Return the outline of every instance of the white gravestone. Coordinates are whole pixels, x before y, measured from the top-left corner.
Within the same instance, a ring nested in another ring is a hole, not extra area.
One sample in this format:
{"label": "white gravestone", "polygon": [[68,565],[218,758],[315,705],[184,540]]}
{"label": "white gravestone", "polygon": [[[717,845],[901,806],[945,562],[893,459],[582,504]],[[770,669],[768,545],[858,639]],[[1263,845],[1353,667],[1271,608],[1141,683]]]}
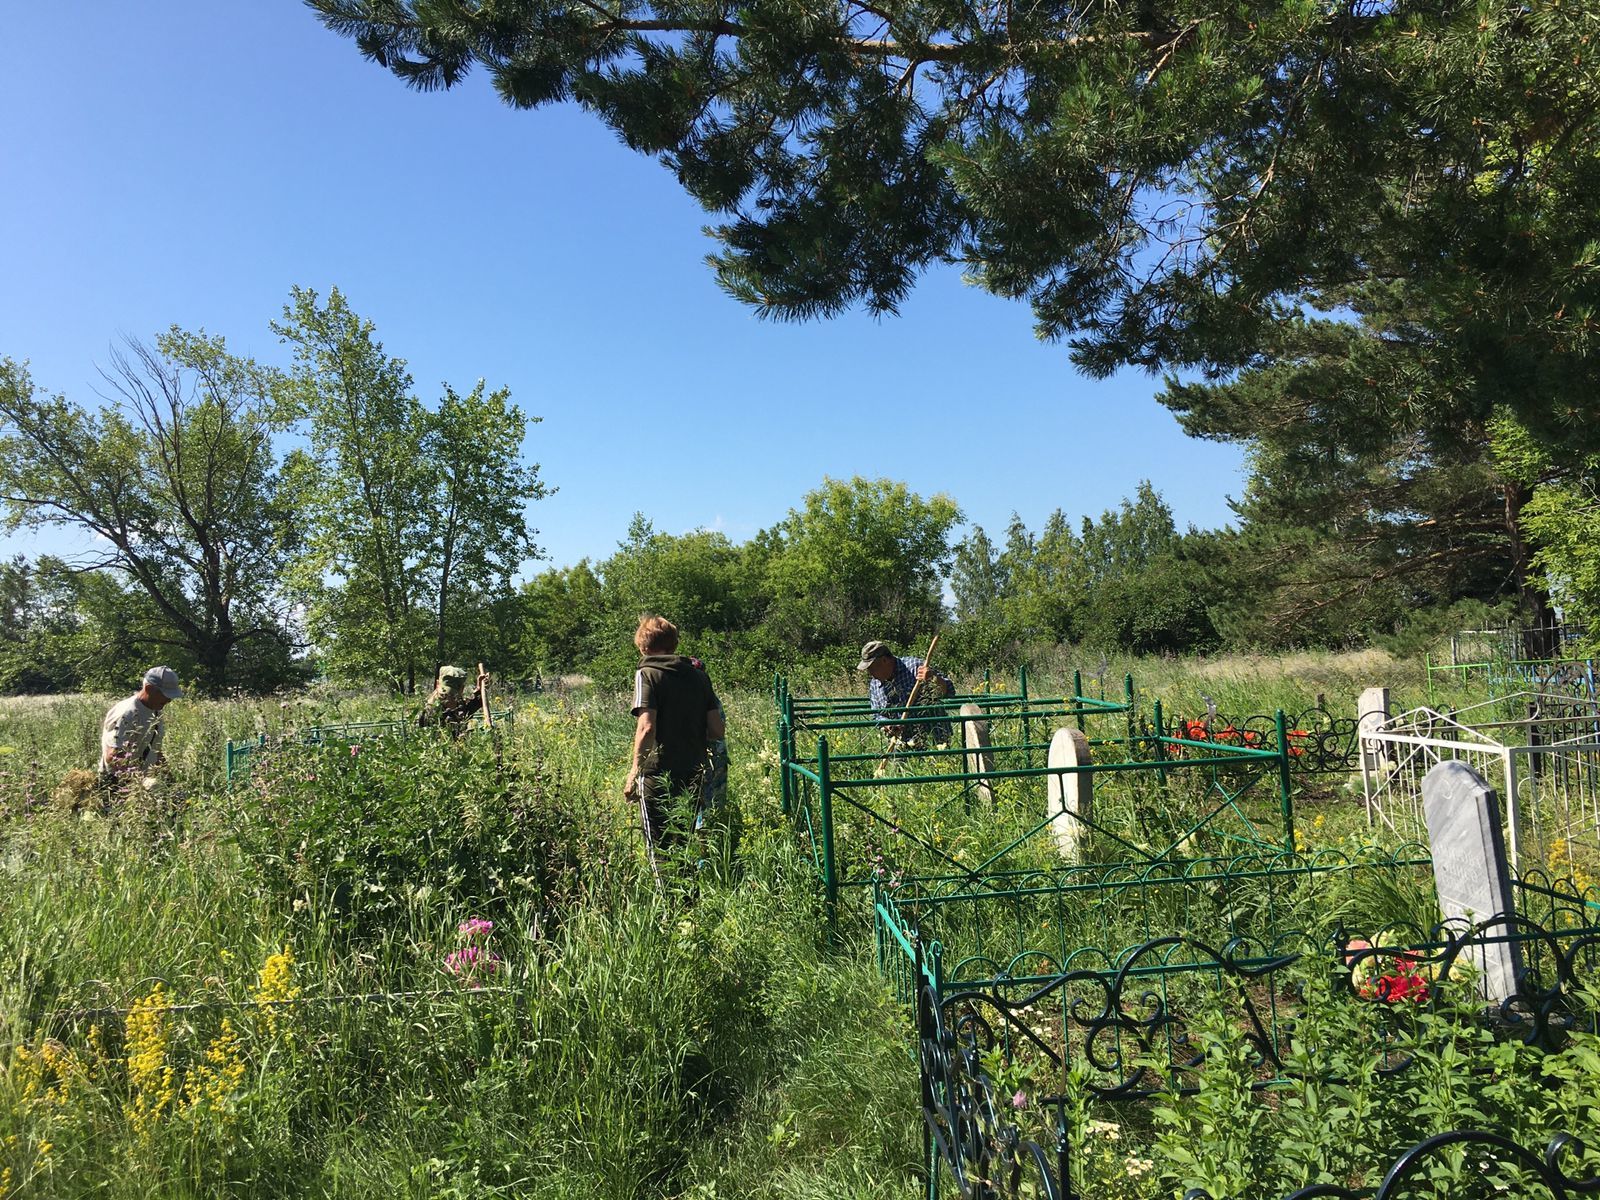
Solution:
{"label": "white gravestone", "polygon": [[[1440,906],[1445,918],[1466,918],[1476,925],[1497,916],[1515,913],[1496,791],[1463,761],[1445,760],[1432,767],[1422,782],[1423,803]],[[1517,991],[1516,979],[1521,965],[1516,943],[1491,943],[1466,951],[1480,972],[1480,992],[1489,1002],[1498,1002]],[[1514,930],[1498,924],[1487,935],[1494,938]]]}
{"label": "white gravestone", "polygon": [[958,713],[962,720],[962,738],[966,752],[964,757],[966,773],[981,776],[972,782],[975,795],[986,803],[994,803],[994,794],[991,782],[985,776],[994,771],[994,759],[990,748],[989,723],[983,719],[984,711],[977,703],[968,703],[961,706]]}
{"label": "white gravestone", "polygon": [[[1092,773],[1069,772],[1048,774],[1046,816],[1051,819],[1051,829],[1062,856],[1070,861],[1078,861],[1080,843],[1087,833],[1084,823],[1092,818]],[[1048,767],[1053,771],[1090,765],[1091,758],[1088,740],[1083,732],[1075,728],[1061,728],[1053,735],[1048,754]]]}
{"label": "white gravestone", "polygon": [[1366,740],[1390,717],[1390,706],[1389,689],[1385,687],[1372,687],[1364,690],[1359,698],[1357,719],[1358,741],[1364,769],[1370,772],[1381,771],[1382,750]]}

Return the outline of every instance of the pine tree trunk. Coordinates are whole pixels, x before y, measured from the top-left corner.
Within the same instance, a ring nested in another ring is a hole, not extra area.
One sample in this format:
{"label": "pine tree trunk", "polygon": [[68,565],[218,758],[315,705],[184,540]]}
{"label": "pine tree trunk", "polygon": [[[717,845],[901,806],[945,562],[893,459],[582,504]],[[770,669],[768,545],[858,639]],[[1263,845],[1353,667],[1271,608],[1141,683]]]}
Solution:
{"label": "pine tree trunk", "polygon": [[1508,482],[1503,485],[1505,525],[1508,536],[1513,574],[1526,626],[1522,632],[1520,652],[1528,658],[1545,659],[1556,657],[1559,651],[1559,633],[1555,614],[1546,591],[1532,575],[1531,558],[1521,526],[1521,512],[1529,497],[1528,490],[1520,483]]}

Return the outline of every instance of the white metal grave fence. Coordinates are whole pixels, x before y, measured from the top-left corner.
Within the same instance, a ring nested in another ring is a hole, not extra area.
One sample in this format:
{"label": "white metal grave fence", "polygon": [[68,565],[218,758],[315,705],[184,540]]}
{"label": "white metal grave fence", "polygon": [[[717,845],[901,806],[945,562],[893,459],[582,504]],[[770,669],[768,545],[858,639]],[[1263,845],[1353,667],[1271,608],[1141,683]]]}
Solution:
{"label": "white metal grave fence", "polygon": [[1508,855],[1515,870],[1545,869],[1567,874],[1600,872],[1600,702],[1566,696],[1526,692],[1446,713],[1425,706],[1394,716],[1363,735],[1362,781],[1369,824],[1404,840],[1427,840],[1422,811],[1422,779],[1435,764],[1452,759],[1466,762],[1500,792]]}

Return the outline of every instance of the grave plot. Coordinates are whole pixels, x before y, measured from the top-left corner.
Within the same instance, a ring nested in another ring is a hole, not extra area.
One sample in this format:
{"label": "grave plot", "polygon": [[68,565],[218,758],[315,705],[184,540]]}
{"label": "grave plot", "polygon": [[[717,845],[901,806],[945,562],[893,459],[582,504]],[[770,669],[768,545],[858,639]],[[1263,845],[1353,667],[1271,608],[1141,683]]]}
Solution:
{"label": "grave plot", "polygon": [[1571,880],[1569,889],[1583,890],[1600,878],[1600,703],[1567,695],[1522,692],[1465,708],[1443,711],[1422,706],[1363,729],[1361,763],[1367,818],[1376,835],[1396,842],[1424,837],[1423,780],[1440,762],[1458,761],[1470,766],[1497,788],[1501,799],[1503,834],[1511,867],[1524,875],[1537,871]]}
{"label": "grave plot", "polygon": [[1559,624],[1549,627],[1459,631],[1451,635],[1447,652],[1436,656],[1430,652],[1423,658],[1430,705],[1442,706],[1448,697],[1476,688],[1498,695],[1527,691],[1593,700],[1600,697],[1595,659],[1578,656],[1588,629],[1583,626]]}
{"label": "grave plot", "polygon": [[782,805],[795,821],[833,915],[842,896],[880,882],[937,876],[979,882],[999,872],[1051,870],[1064,864],[1167,861],[1227,853],[1287,850],[1294,846],[1289,758],[1281,735],[1274,750],[1226,745],[1135,729],[1129,679],[1122,703],[1072,696],[1030,697],[1023,675],[1016,693],[965,695],[896,715],[894,724],[937,731],[912,745],[889,739],[863,698],[796,697],[778,680]]}
{"label": "grave plot", "polygon": [[[947,880],[876,889],[879,961],[905,997],[915,995],[929,1174],[954,1178],[964,1195],[991,1195],[965,1186],[972,1178],[1030,1179],[1029,1187],[995,1194],[1074,1196],[1071,1169],[1090,1110],[1198,1089],[1203,1071],[1216,1068],[1203,1047],[1220,1035],[1241,1043],[1230,1086],[1256,1091],[1295,1082],[1398,1076],[1423,1058],[1436,1062],[1443,1036],[1470,1074],[1496,1069],[1485,1048],[1510,1039],[1547,1051],[1561,1048],[1574,1030],[1600,1030],[1585,987],[1600,964],[1600,902],[1541,871],[1522,878],[1509,869],[1495,789],[1464,762],[1436,763],[1420,785],[1428,844],[1356,856],[1277,854],[1102,869],[1012,875],[979,888]],[[1319,1052],[1307,1054],[1306,1029],[1338,1030]],[[1013,1086],[1027,1103],[1004,1107]]]}
{"label": "grave plot", "polygon": [[[1384,1088],[1436,1070],[1445,1054],[1458,1087],[1493,1077],[1508,1062],[1494,1047],[1514,1040],[1541,1054],[1562,1050],[1575,1032],[1600,1032],[1585,983],[1600,966],[1600,929],[1553,931],[1516,919],[1441,931],[1425,945],[1376,949],[1344,938],[1325,950],[1252,962],[1194,937],[1152,941],[1115,973],[1067,972],[1025,993],[953,988],[943,994],[924,976],[918,992],[917,1037],[929,1196],[1087,1198],[1084,1169],[1097,1137],[1137,1138],[1148,1127],[1147,1100],[1197,1093],[1211,1071],[1223,1070],[1234,1094],[1280,1090],[1291,1098],[1324,1085],[1377,1098]],[[1479,1005],[1479,961],[1510,951],[1528,966],[1498,1005]],[[1392,1166],[1385,1161],[1350,1161],[1345,1168],[1366,1178],[1365,1189],[1310,1188],[1293,1196],[1365,1197]],[[1192,965],[1178,978],[1194,986],[1180,993],[1162,977],[1136,974],[1146,959],[1153,966],[1175,953]],[[1530,1178],[1481,1190],[1399,1192],[1394,1195],[1533,1195]],[[1431,1141],[1494,1140],[1493,1131],[1439,1131]],[[1218,1041],[1237,1048],[1224,1064],[1214,1054]],[[1136,1155],[1138,1144],[1117,1147],[1110,1156]]]}
{"label": "grave plot", "polygon": [[[228,740],[224,747],[225,780],[231,784],[237,777],[247,774],[251,766],[263,756],[327,745],[349,745],[384,739],[404,741],[419,734],[415,718],[378,721],[350,722],[311,726],[279,734],[261,734],[255,738]],[[513,719],[513,709],[507,708],[491,714],[494,723]],[[475,722],[468,729],[468,733],[482,731],[486,727]]]}

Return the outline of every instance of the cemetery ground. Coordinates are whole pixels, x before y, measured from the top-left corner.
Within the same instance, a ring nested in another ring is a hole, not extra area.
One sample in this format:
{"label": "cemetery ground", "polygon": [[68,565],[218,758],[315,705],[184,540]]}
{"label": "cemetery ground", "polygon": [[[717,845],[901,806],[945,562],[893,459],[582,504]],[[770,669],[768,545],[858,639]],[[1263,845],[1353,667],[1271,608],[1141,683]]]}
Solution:
{"label": "cemetery ground", "polygon": [[[398,715],[399,704],[357,695],[176,704],[169,711],[170,784],[101,804],[71,773],[93,762],[102,701],[72,696],[0,706],[0,1197],[295,1196],[909,1197],[928,1194],[917,1044],[931,1016],[916,1012],[920,965],[886,942],[880,909],[944,947],[944,980],[1018,1002],[987,1013],[992,1026],[1019,1027],[1007,1050],[978,1062],[1020,1135],[1050,1149],[1066,1093],[1077,1190],[1086,1198],[1275,1197],[1311,1184],[1373,1188],[1398,1151],[1434,1133],[1484,1127],[1540,1152],[1557,1130],[1600,1142],[1600,1042],[1576,1032],[1549,1052],[1484,1028],[1471,989],[1451,991],[1436,959],[1365,958],[1335,987],[1324,956],[1256,945],[1256,974],[1178,970],[1264,929],[1356,959],[1387,930],[1431,927],[1439,916],[1427,851],[1369,828],[1357,772],[1294,776],[1294,846],[1209,857],[1196,845],[1181,889],[1158,879],[1008,888],[1001,904],[969,903],[972,889],[937,882],[940,859],[993,864],[1032,885],[1070,873],[1053,841],[1024,837],[1035,815],[909,783],[916,759],[875,755],[858,761],[895,824],[842,813],[837,824],[841,894],[828,905],[812,838],[780,806],[780,751],[769,690],[729,691],[730,804],[659,890],[646,869],[632,809],[620,796],[631,732],[623,695],[599,686],[521,700],[496,735],[298,743],[293,730]],[[1317,701],[1345,716],[1364,686],[1385,683],[1403,708],[1424,698],[1419,667],[1374,654],[1092,664],[1081,694],[1118,701],[1126,673],[1141,717],[1160,699],[1169,717],[1303,715]],[[1110,1008],[1092,970],[1065,985],[1082,1004],[1022,1002],[1087,946],[1114,956],[1168,934],[1188,939],[1137,984],[1139,1012],[1172,1019],[1130,1026],[1134,989]],[[1526,1164],[1469,1159],[1441,1156],[1427,1195],[1535,1194]],[[1095,788],[1108,830],[1195,801],[1173,763],[1169,780]],[[1240,765],[1206,768],[1236,788],[1238,810],[1267,828],[1277,795]],[[270,747],[227,781],[223,743],[262,734]],[[1279,854],[1323,867],[1289,876],[1236,864]],[[1126,1053],[1105,1055],[1091,1018],[1108,1010]],[[1036,695],[1068,695],[1070,671],[1036,672]],[[1552,868],[1600,875],[1600,865],[1566,847]],[[1567,1152],[1572,1178],[1594,1173],[1592,1160]],[[816,691],[860,690],[841,676]]]}

